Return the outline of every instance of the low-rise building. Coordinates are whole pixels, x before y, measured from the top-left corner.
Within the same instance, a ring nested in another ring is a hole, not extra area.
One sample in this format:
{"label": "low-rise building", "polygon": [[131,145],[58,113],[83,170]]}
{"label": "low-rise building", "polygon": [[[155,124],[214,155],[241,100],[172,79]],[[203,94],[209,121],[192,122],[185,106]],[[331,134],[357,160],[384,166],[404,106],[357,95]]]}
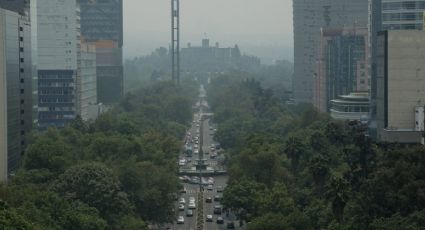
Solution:
{"label": "low-rise building", "polygon": [[340,95],[338,98],[331,100],[331,107],[330,112],[331,116],[335,119],[346,120],[354,120],[366,122],[368,119],[370,106],[369,101],[369,92],[358,92],[356,93],[352,93],[348,95]]}

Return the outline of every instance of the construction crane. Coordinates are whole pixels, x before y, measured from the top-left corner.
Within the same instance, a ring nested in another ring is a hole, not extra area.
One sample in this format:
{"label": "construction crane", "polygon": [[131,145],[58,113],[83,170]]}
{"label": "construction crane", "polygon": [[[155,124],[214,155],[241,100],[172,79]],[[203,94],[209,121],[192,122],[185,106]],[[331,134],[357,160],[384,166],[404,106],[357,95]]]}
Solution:
{"label": "construction crane", "polygon": [[180,3],[179,5],[180,0],[171,0],[171,53],[172,63],[171,61],[172,69],[172,79],[175,84],[178,85],[180,84]]}

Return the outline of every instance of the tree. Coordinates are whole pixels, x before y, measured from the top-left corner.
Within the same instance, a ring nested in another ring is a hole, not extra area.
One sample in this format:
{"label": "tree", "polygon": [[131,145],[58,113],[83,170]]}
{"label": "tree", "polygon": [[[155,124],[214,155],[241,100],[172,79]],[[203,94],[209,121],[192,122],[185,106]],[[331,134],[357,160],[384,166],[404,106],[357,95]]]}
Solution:
{"label": "tree", "polygon": [[68,167],[72,164],[69,155],[72,154],[70,148],[64,143],[59,141],[55,141],[47,138],[41,138],[35,143],[30,145],[26,151],[26,155],[24,159],[24,168],[28,170],[37,169],[47,169],[54,172],[59,173],[63,172]]}
{"label": "tree", "polygon": [[316,188],[317,193],[321,196],[323,195],[326,182],[327,178],[329,174],[329,160],[324,156],[320,154],[318,154],[318,155],[312,158],[309,163],[308,168],[309,171],[313,178]]}
{"label": "tree", "polygon": [[304,145],[301,140],[301,139],[295,136],[290,136],[285,143],[284,153],[285,151],[285,153],[291,161],[292,168],[292,172],[296,173],[298,169],[301,157],[304,152]]}
{"label": "tree", "polygon": [[349,185],[347,181],[343,178],[341,176],[335,175],[331,178],[326,194],[327,199],[331,202],[332,206],[332,210],[334,215],[334,218],[339,222],[337,223],[342,223],[344,219],[344,209],[348,201],[349,197]]}
{"label": "tree", "polygon": [[30,223],[22,216],[18,214],[15,210],[9,208],[6,202],[0,200],[0,226],[2,226],[2,229],[11,229],[24,230],[28,230],[32,229],[32,227]]}
{"label": "tree", "polygon": [[127,194],[122,191],[119,180],[107,166],[99,163],[85,163],[85,164],[74,166],[69,169],[62,175],[58,179],[53,186],[54,191],[58,192],[62,196],[71,200],[80,201],[96,208],[100,213],[109,223],[113,223],[116,221],[115,216],[123,215],[131,212],[131,206],[127,198]]}

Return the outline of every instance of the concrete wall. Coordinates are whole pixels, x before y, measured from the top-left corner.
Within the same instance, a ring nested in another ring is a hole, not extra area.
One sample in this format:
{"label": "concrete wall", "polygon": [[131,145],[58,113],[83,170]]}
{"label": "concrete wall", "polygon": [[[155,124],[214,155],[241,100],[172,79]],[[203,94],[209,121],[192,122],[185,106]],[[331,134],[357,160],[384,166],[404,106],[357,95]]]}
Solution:
{"label": "concrete wall", "polygon": [[388,126],[403,129],[415,129],[415,107],[425,105],[425,32],[419,31],[390,31],[388,35],[388,122]]}

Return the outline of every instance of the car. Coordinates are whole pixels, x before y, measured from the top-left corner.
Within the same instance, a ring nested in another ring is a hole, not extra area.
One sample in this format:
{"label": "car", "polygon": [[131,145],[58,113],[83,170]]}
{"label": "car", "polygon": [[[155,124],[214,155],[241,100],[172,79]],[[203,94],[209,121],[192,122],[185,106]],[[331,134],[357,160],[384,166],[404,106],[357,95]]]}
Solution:
{"label": "car", "polygon": [[213,189],[213,185],[209,184],[207,188],[208,191],[212,191]]}
{"label": "car", "polygon": [[210,197],[206,197],[206,203],[212,203],[212,198]]}
{"label": "car", "polygon": [[194,154],[199,154],[199,150],[197,149],[195,149],[194,152]]}
{"label": "car", "polygon": [[214,201],[219,202],[221,201],[222,197],[220,195],[216,195],[215,197],[214,195]]}
{"label": "car", "polygon": [[217,156],[217,154],[216,153],[212,153],[210,156],[211,159],[215,159]]}
{"label": "car", "polygon": [[227,225],[227,229],[235,229],[235,225],[234,222],[228,222]]}
{"label": "car", "polygon": [[190,177],[186,176],[183,176],[183,182],[188,183],[186,182],[190,182]]}
{"label": "car", "polygon": [[222,193],[224,189],[222,186],[218,186],[217,188],[217,192],[220,193]]}
{"label": "car", "polygon": [[224,219],[220,216],[218,217],[217,218],[216,223],[219,224],[224,224]]}
{"label": "car", "polygon": [[206,222],[213,222],[213,215],[207,215],[206,218]]}
{"label": "car", "polygon": [[184,198],[182,198],[184,197],[180,198],[179,203],[180,204],[185,204],[186,203]]}
{"label": "car", "polygon": [[196,127],[200,127],[200,124],[198,123],[197,122]]}
{"label": "car", "polygon": [[189,202],[195,202],[195,197],[190,197],[189,200]]}
{"label": "car", "polygon": [[211,126],[209,128],[211,131],[215,129],[213,128],[215,127]]}
{"label": "car", "polygon": [[213,211],[214,215],[215,214],[221,215],[222,211],[222,207],[219,205],[215,205]]}
{"label": "car", "polygon": [[184,224],[184,217],[183,216],[179,216],[177,220],[177,224]]}
{"label": "car", "polygon": [[[187,192],[186,188],[182,188],[180,191],[180,193],[187,193]],[[184,199],[183,197],[182,199]]]}
{"label": "car", "polygon": [[185,208],[184,204],[180,204],[178,208],[179,211],[184,211],[185,209]]}
{"label": "car", "polygon": [[188,206],[189,209],[196,209],[196,205],[195,202],[190,202]]}
{"label": "car", "polygon": [[211,185],[215,184],[214,183],[214,178],[210,177],[208,179],[208,183]]}
{"label": "car", "polygon": [[188,217],[192,217],[193,215],[193,211],[189,209],[188,211],[187,209],[186,216]]}

